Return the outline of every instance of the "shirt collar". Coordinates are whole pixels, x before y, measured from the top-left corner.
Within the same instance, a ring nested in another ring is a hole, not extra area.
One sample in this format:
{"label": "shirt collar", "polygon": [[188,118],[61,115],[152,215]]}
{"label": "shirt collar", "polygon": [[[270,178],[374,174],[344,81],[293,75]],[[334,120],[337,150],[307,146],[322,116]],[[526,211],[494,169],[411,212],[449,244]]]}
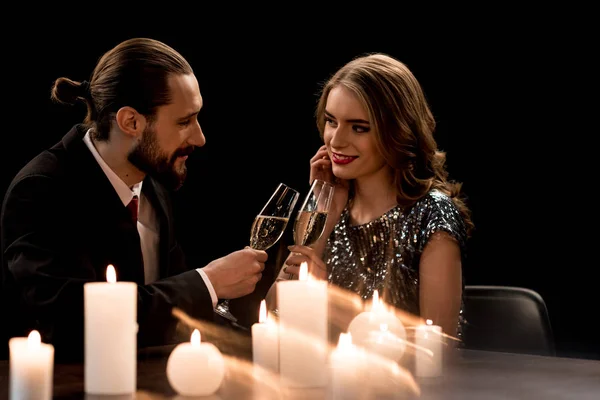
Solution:
{"label": "shirt collar", "polygon": [[102,158],[95,147],[91,139],[90,130],[88,130],[85,135],[83,140],[102,169],[116,191],[124,205],[127,206],[135,194],[140,197],[142,182],[137,183],[131,188],[128,187],[108,165]]}

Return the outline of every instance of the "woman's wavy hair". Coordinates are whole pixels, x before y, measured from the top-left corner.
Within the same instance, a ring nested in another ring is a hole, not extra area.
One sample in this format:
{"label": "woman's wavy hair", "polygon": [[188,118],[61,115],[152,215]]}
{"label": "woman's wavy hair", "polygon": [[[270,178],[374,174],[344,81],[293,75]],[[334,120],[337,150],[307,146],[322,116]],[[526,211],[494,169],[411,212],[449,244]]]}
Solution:
{"label": "woman's wavy hair", "polygon": [[473,228],[471,214],[462,191],[462,183],[449,180],[446,168],[446,153],[438,149],[433,134],[437,126],[421,86],[413,74],[405,64],[386,54],[376,53],[357,57],[338,70],[323,86],[316,110],[317,125],[322,138],[324,133],[325,123],[324,113],[329,93],[335,86],[342,86],[354,93],[366,109],[372,126],[377,134],[376,138],[377,148],[393,171],[397,192],[397,203],[404,207],[411,206],[431,190],[436,189],[450,197],[456,205],[464,219],[469,236]]}

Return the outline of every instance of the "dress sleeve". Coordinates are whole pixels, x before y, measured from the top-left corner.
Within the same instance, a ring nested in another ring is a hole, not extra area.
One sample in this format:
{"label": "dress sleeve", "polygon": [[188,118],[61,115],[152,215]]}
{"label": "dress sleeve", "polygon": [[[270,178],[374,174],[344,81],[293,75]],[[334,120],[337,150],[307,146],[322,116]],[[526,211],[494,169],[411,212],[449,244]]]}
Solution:
{"label": "dress sleeve", "polygon": [[419,224],[420,228],[419,233],[420,238],[418,251],[421,252],[432,235],[439,231],[447,232],[450,236],[456,239],[459,244],[461,251],[465,252],[467,235],[465,223],[458,209],[449,197],[440,193],[433,193],[425,199],[421,207],[423,208],[421,212],[422,218]]}

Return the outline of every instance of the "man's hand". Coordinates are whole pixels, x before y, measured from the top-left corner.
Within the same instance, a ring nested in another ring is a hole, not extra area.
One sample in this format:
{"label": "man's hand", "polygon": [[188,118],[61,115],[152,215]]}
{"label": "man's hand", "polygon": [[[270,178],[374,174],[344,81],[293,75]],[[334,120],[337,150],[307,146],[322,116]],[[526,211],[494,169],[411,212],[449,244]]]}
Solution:
{"label": "man's hand", "polygon": [[219,299],[231,299],[241,297],[253,292],[257,283],[262,277],[262,272],[265,267],[265,263],[268,257],[265,251],[251,249],[248,247],[242,250],[236,251],[213,261],[203,268],[211,283]]}

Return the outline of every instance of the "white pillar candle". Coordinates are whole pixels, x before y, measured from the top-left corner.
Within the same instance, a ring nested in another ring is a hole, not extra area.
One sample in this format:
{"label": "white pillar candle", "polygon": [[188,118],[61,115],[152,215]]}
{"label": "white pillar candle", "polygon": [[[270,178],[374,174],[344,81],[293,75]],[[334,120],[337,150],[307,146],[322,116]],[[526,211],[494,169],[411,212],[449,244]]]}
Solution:
{"label": "white pillar candle", "polygon": [[259,315],[259,322],[251,326],[253,360],[254,366],[262,368],[275,373],[279,372],[279,331],[277,323],[273,321],[271,317],[267,315],[265,300],[261,300]]}
{"label": "white pillar candle", "polygon": [[109,264],[106,274],[107,282],[91,282],[84,285],[85,356],[84,363],[84,384],[85,392],[89,394],[107,395],[128,394],[136,392],[137,334],[137,284],[133,282],[117,282],[115,268]]}
{"label": "white pillar candle", "polygon": [[166,374],[169,382],[173,389],[181,396],[207,396],[215,393],[219,388],[224,380],[225,372],[225,362],[222,354],[217,347],[210,343],[201,343],[201,338],[200,333],[196,328],[192,333],[190,342],[182,343],[176,346],[169,356],[166,368]]}
{"label": "white pillar candle", "polygon": [[356,347],[352,342],[352,337],[350,333],[340,333],[338,345],[331,353],[329,357],[330,379],[330,398],[336,400],[348,400],[361,399],[365,397],[368,386],[364,379],[364,371],[366,358],[364,352]]}
{"label": "white pillar candle", "polygon": [[310,387],[325,387],[327,383],[327,349],[328,345],[327,328],[327,282],[313,279],[307,275],[307,265],[304,261],[300,266],[299,279],[277,282],[277,297],[279,313],[280,343],[280,373],[281,381],[284,386],[297,388]]}
{"label": "white pillar candle", "polygon": [[417,326],[415,332],[416,357],[415,360],[415,375],[419,377],[439,377],[442,373],[442,363],[443,339],[441,326],[433,325],[431,320],[428,319],[425,324]]}
{"label": "white pillar candle", "polygon": [[42,343],[39,332],[34,330],[30,333],[28,337],[17,337],[9,339],[9,376],[10,374],[9,386],[10,400],[52,400],[53,382],[54,348],[51,344]]}
{"label": "white pillar candle", "polygon": [[371,310],[362,312],[355,317],[350,323],[348,327],[348,332],[352,334],[353,343],[374,353],[382,355],[396,362],[400,360],[404,353],[406,345],[406,330],[403,323],[390,311],[386,307],[382,300],[379,298],[377,289],[375,290]]}

